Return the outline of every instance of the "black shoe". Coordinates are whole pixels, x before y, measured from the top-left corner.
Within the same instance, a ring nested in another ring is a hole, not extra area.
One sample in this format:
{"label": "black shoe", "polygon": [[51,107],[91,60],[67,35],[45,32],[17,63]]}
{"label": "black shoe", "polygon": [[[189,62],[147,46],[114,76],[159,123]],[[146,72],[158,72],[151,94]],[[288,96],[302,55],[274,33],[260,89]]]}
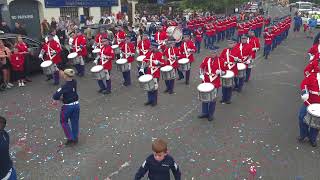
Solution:
{"label": "black shoe", "polygon": [[128,86],[128,83],[124,82],[123,84],[124,86]]}
{"label": "black shoe", "polygon": [[32,82],[32,80],[31,79],[26,77],[26,79],[25,77],[26,82]]}
{"label": "black shoe", "polygon": [[231,101],[226,101],[228,102],[224,102],[227,104],[231,104]]}
{"label": "black shoe", "polygon": [[213,121],[214,119],[214,117],[208,117],[208,121]]}
{"label": "black shoe", "polygon": [[169,91],[167,88],[164,92],[164,93],[168,93]]}
{"label": "black shoe", "polygon": [[110,94],[112,92],[109,90],[103,90],[102,93],[105,94]]}
{"label": "black shoe", "polygon": [[66,146],[72,145],[73,144],[73,140],[68,140],[63,144]]}
{"label": "black shoe", "polygon": [[180,80],[184,79],[184,77],[179,77],[178,80]]}
{"label": "black shoe", "polygon": [[151,102],[147,102],[143,104],[146,105],[146,106],[151,104]]}
{"label": "black shoe", "polygon": [[54,78],[51,77],[48,77],[45,81],[49,81]]}
{"label": "black shoe", "polygon": [[151,106],[153,107],[157,105],[157,103],[152,103]]}
{"label": "black shoe", "polygon": [[78,138],[72,141],[74,145],[78,144]]}
{"label": "black shoe", "polygon": [[169,94],[174,94],[174,92],[173,91],[169,91]]}
{"label": "black shoe", "polygon": [[317,142],[312,142],[310,141],[311,146],[313,147],[317,147]]}
{"label": "black shoe", "polygon": [[189,85],[189,81],[185,81],[187,82],[184,84]]}
{"label": "black shoe", "polygon": [[201,119],[203,118],[207,118],[209,116],[205,114],[202,114],[197,117]]}
{"label": "black shoe", "polygon": [[102,93],[104,90],[105,89],[102,89],[98,90],[98,93]]}
{"label": "black shoe", "polygon": [[307,138],[303,138],[299,136],[298,135],[297,140],[300,144],[301,143],[305,142],[305,139]]}

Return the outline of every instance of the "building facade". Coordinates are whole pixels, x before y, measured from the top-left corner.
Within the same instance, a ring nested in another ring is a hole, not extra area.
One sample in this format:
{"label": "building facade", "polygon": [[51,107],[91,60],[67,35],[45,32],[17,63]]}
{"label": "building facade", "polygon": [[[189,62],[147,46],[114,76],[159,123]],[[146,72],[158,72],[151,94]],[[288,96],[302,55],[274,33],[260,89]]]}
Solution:
{"label": "building facade", "polygon": [[53,16],[57,21],[59,17],[63,17],[70,16],[73,18],[78,18],[83,15],[86,16],[93,16],[93,20],[96,24],[100,20],[101,16],[107,13],[117,13],[121,11],[121,0],[0,0],[1,20],[8,22],[8,24],[13,26],[16,21],[24,25],[27,31],[28,35],[35,38],[40,38],[40,24],[43,19],[47,19],[49,23]]}

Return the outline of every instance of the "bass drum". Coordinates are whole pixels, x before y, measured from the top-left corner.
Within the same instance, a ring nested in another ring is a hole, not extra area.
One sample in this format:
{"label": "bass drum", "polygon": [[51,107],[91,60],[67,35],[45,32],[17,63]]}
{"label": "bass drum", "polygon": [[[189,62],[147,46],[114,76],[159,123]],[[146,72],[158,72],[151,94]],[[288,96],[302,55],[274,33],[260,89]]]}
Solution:
{"label": "bass drum", "polygon": [[169,26],[166,31],[167,35],[169,38],[170,39],[171,37],[175,39],[177,41],[175,42],[180,42],[182,39],[183,35],[182,31],[179,27],[175,26]]}

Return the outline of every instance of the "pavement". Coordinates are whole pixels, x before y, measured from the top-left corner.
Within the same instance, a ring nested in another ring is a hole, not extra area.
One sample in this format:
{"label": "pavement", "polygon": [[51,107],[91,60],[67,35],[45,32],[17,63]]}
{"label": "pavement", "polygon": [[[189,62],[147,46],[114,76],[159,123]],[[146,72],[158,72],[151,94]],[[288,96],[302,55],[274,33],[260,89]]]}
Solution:
{"label": "pavement", "polygon": [[[81,104],[79,145],[72,147],[65,147],[60,145],[66,140],[59,122],[60,105],[52,105],[51,96],[59,88],[44,81],[44,75],[32,76],[33,82],[22,88],[16,88],[0,93],[0,114],[8,118],[7,128],[11,138],[11,146],[10,150],[19,179],[34,180],[43,179],[98,180],[102,179],[123,180],[133,179],[136,172],[144,160],[151,153],[151,144],[153,139],[160,137],[168,140],[169,152],[179,164],[183,180],[234,180],[247,179],[284,180],[308,180],[319,179],[319,173],[320,157],[319,148],[313,148],[308,144],[298,144],[295,138],[299,135],[298,122],[298,111],[301,105],[299,85],[303,77],[303,68],[307,64],[306,55],[307,50],[312,44],[313,39],[306,39],[302,31],[295,38],[291,31],[288,39],[272,52],[268,60],[262,59],[260,50],[252,75],[252,79],[245,85],[242,93],[233,93],[232,104],[228,105],[217,104],[214,122],[209,122],[204,119],[197,119],[201,107],[197,95],[196,87],[200,83],[199,74],[199,65],[201,61],[209,52],[203,48],[192,68],[192,79],[190,85],[186,85],[181,81],[177,81],[175,88],[175,94],[171,95],[162,93],[165,86],[162,80],[160,85],[158,106],[154,108],[143,105],[146,100],[146,93],[140,88],[137,78],[133,78],[133,84],[130,88],[122,86],[122,75],[114,68],[112,75],[113,90],[111,95],[102,95],[97,93],[98,88],[97,84],[89,74],[82,78],[77,78]],[[270,14],[279,16],[286,13],[288,9],[274,7],[270,9]],[[257,170],[255,175],[249,172],[251,165]],[[226,43],[222,43],[217,46],[226,47]],[[134,70],[132,77],[136,75]]]}

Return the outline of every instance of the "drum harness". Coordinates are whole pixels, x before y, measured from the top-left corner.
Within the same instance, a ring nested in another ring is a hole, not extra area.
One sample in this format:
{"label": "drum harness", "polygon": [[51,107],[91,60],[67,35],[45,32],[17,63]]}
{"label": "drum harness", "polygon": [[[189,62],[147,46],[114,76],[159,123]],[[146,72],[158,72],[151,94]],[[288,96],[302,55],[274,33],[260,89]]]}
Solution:
{"label": "drum harness", "polygon": [[[170,65],[173,65],[176,59],[177,58],[173,48],[169,48],[168,50],[168,54],[169,58],[168,59],[170,63]],[[173,51],[173,55],[171,55],[171,49]]]}

